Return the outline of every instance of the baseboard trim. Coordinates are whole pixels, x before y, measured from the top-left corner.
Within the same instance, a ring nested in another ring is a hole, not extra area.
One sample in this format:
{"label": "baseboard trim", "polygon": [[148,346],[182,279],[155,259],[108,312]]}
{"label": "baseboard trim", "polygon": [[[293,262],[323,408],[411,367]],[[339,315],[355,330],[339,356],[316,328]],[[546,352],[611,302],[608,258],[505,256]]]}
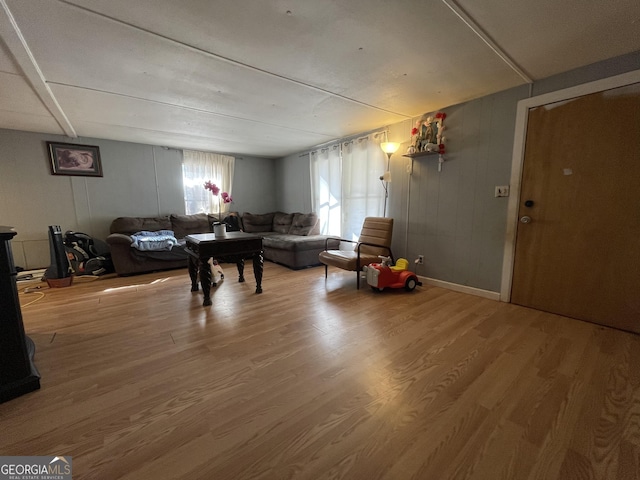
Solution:
{"label": "baseboard trim", "polygon": [[419,276],[420,280],[425,284],[440,287],[459,292],[473,295],[497,301],[500,301],[500,293],[458,284],[427,277]]}

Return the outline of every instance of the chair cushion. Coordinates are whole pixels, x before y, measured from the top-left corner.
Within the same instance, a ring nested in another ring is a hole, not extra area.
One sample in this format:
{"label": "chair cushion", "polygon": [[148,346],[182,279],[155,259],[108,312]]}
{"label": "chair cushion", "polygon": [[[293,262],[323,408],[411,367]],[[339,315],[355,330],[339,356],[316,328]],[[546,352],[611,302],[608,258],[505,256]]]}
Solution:
{"label": "chair cushion", "polygon": [[[320,252],[319,257],[319,261],[324,264],[350,271],[356,271],[357,257],[357,251],[339,250],[328,250]],[[380,258],[376,255],[362,254],[361,251],[360,262],[360,269],[365,265],[379,262]]]}
{"label": "chair cushion", "polygon": [[[364,221],[362,229],[358,241],[362,243],[369,243],[389,247],[391,246],[393,226],[393,219],[384,217],[367,217]],[[366,245],[361,246],[361,255],[364,253],[377,256],[380,255],[388,255],[389,253],[387,249]],[[357,246],[353,249],[358,249]]]}

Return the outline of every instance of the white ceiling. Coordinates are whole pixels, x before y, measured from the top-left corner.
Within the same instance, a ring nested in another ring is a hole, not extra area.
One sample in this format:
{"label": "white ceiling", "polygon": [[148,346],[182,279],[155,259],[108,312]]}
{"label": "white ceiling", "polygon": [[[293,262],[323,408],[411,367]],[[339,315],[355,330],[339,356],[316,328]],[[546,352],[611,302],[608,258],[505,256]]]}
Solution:
{"label": "white ceiling", "polygon": [[269,157],[285,156],[336,139],[413,118],[435,110],[615,56],[640,50],[640,1],[519,0],[153,0],[0,0],[0,128],[110,139],[174,147]]}

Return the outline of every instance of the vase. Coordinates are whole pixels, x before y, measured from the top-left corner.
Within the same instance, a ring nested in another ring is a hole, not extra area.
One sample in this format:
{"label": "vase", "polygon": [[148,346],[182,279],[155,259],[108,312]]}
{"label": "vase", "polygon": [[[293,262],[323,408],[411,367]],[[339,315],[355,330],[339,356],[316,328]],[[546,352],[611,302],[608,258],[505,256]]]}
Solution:
{"label": "vase", "polygon": [[226,237],[226,224],[217,222],[213,225],[215,237],[219,238],[223,238]]}

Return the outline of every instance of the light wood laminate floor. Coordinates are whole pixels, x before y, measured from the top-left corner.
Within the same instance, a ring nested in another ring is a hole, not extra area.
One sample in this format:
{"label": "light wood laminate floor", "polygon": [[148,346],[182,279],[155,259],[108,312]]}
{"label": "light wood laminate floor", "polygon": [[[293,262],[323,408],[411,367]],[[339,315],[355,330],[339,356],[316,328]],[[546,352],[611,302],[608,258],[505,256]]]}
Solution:
{"label": "light wood laminate floor", "polygon": [[202,293],[191,293],[187,269],[125,278],[105,278],[58,289],[20,295],[27,334],[35,341],[42,389],[0,405],[0,455],[71,455],[76,479],[366,479],[640,479],[640,336],[435,287],[419,287],[413,292],[356,290],[354,274],[332,269],[326,283],[322,267],[296,271],[266,262],[262,295],[254,294],[255,284],[249,267],[246,284],[237,284],[234,266],[224,265],[226,278],[212,293],[213,307],[202,307]]}

